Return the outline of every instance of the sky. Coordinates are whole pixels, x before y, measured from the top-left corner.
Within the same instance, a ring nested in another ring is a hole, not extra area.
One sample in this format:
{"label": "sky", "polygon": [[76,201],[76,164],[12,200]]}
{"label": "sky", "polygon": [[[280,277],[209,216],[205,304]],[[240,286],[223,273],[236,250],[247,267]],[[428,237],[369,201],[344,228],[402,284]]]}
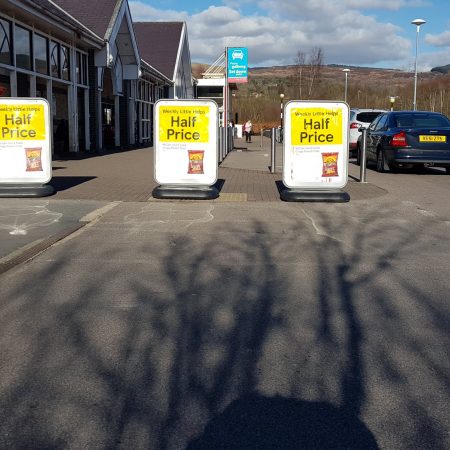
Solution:
{"label": "sky", "polygon": [[320,48],[324,56],[324,64],[388,68],[414,71],[416,49],[417,27],[410,22],[418,18],[427,22],[419,28],[418,71],[428,71],[433,67],[450,64],[450,0],[143,0],[137,1],[129,0],[130,9],[134,21],[183,21],[187,23],[191,62],[212,64],[224,51],[225,47],[248,47],[249,67],[285,65],[295,64],[298,52],[309,55],[312,48]]}

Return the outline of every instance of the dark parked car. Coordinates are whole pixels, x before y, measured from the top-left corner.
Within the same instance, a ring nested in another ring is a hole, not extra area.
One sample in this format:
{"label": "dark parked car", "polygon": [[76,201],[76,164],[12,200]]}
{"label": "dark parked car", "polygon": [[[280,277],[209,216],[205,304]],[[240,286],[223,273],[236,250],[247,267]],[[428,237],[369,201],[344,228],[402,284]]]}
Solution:
{"label": "dark parked car", "polygon": [[[383,172],[388,169],[395,171],[400,168],[408,168],[416,166],[427,167],[445,167],[447,174],[450,174],[450,121],[444,114],[422,111],[392,111],[381,114],[373,121],[367,130],[367,138],[366,153],[367,161],[375,161],[377,165],[377,171]],[[362,143],[362,136],[360,136],[357,145],[357,163],[360,164]]]}

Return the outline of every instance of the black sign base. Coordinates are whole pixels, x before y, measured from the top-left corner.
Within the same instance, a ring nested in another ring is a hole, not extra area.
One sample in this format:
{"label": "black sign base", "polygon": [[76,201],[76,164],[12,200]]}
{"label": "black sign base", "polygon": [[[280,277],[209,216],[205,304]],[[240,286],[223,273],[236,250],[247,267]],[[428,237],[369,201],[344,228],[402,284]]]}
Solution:
{"label": "black sign base", "polygon": [[51,195],[55,193],[54,187],[50,185],[0,185],[0,198],[16,198],[20,197],[24,198],[33,197],[43,197]]}
{"label": "black sign base", "polygon": [[176,186],[157,186],[152,192],[152,197],[159,199],[178,199],[201,200],[209,200],[217,198],[219,196],[219,192],[217,188],[213,186],[195,186],[191,187],[187,186],[180,187]]}
{"label": "black sign base", "polygon": [[350,199],[349,193],[337,190],[336,191],[314,190],[298,190],[287,188],[281,192],[280,196],[281,200],[291,202],[333,202],[337,203],[341,202],[348,202]]}

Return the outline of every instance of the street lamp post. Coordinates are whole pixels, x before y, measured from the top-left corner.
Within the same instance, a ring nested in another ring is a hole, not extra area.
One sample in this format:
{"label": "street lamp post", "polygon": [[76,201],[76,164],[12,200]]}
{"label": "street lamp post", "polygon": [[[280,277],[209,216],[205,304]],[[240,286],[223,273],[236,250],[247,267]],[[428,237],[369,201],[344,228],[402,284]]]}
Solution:
{"label": "street lamp post", "polygon": [[282,93],[280,93],[280,142],[284,141],[283,140],[283,108],[284,94]]}
{"label": "street lamp post", "polygon": [[345,84],[344,97],[344,101],[347,102],[347,97],[348,79],[348,74],[350,71],[350,69],[346,68],[347,69],[343,69],[343,71],[345,74]]}
{"label": "street lamp post", "polygon": [[417,106],[417,72],[418,54],[419,32],[420,26],[426,23],[426,21],[422,19],[414,19],[411,23],[411,24],[416,25],[416,43],[415,64],[414,86],[413,110],[415,111]]}

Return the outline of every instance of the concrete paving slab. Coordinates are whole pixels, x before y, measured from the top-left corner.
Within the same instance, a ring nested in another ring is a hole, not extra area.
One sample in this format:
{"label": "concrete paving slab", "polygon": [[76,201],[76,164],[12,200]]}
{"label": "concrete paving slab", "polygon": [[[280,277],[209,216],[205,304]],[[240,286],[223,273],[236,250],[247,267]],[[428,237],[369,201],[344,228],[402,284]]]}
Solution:
{"label": "concrete paving slab", "polygon": [[64,234],[65,230],[72,230],[74,226],[83,221],[83,217],[90,213],[92,218],[92,212],[101,210],[107,203],[94,200],[85,201],[75,200],[58,200],[45,198],[39,199],[22,199],[0,199],[0,263],[16,255],[57,234]]}

